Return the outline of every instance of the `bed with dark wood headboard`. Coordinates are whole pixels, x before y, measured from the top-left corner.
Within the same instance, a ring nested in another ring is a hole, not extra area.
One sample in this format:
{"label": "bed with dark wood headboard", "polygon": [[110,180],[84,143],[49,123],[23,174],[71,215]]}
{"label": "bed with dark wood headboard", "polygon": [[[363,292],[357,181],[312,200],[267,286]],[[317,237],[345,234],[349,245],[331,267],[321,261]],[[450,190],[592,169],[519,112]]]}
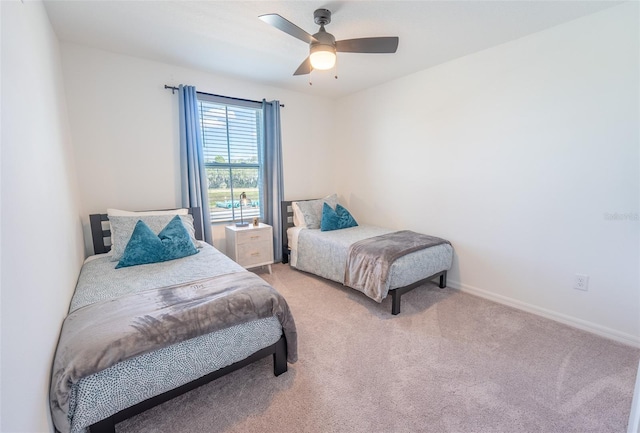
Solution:
{"label": "bed with dark wood headboard", "polygon": [[[453,257],[453,251],[450,245],[440,245],[412,253],[397,260],[393,265],[396,269],[395,273],[389,274],[391,279],[389,293],[392,297],[392,315],[400,314],[401,297],[404,294],[438,277],[440,288],[446,288],[447,269],[450,269]],[[288,230],[294,227],[294,211],[292,203],[305,200],[281,201],[282,247],[283,263],[289,263],[291,253]],[[295,266],[292,262],[292,267],[344,284],[344,272],[340,269],[334,273],[324,271],[315,261],[314,266],[305,267]],[[322,236],[319,229],[311,229],[315,236]],[[342,266],[344,270],[344,262],[335,264],[334,270]],[[407,278],[397,277],[399,275],[409,276]],[[297,254],[306,253],[297,250]],[[313,248],[321,248],[314,244]],[[303,235],[305,228],[299,236]],[[396,282],[402,280],[401,284]],[[343,248],[348,249],[349,245]]]}
{"label": "bed with dark wood headboard", "polygon": [[[73,429],[88,428],[90,432],[114,432],[117,423],[267,356],[273,356],[273,372],[277,376],[287,371],[287,362],[295,362],[296,342],[290,331],[296,331],[292,318],[287,326],[274,316],[249,321],[183,341],[130,359],[126,359],[74,383],[73,413],[68,413],[69,425],[56,426],[57,430],[64,433],[73,424]],[[218,276],[234,280],[250,273],[208,244],[201,245],[198,253],[178,260],[117,269],[107,253],[111,249],[107,214],[89,215],[96,255],[88,259],[82,268],[70,310],[70,315],[83,308],[77,307],[77,300],[85,295],[78,290],[85,290],[84,282],[91,281],[90,292],[96,291],[98,299],[102,297],[102,291],[122,291],[118,284],[125,284],[129,281],[151,281],[148,285],[153,288],[156,281],[162,281],[165,274],[173,280],[179,276],[194,288],[188,275],[195,270],[194,280],[205,282]],[[200,213],[198,208],[191,208],[188,213],[194,217],[193,224],[196,238],[202,241],[202,222],[197,217]],[[132,293],[116,296],[129,296],[154,290],[136,286]],[[155,370],[176,370],[168,376],[157,377]],[[52,415],[60,406],[54,408],[54,384],[52,383]],[[228,348],[221,350],[211,357],[211,347]],[[115,305],[116,298],[107,301]],[[61,417],[54,415],[54,422]],[[150,372],[144,371],[147,364]],[[105,394],[115,392],[115,396]]]}
{"label": "bed with dark wood headboard", "polygon": [[[90,220],[90,225],[94,250],[94,254],[101,254],[109,252],[111,248],[110,244],[105,242],[105,240],[109,240],[111,236],[111,230],[103,226],[108,225],[108,214],[92,214],[89,216]],[[204,241],[202,223],[202,216],[199,207],[193,207],[188,209],[188,212],[193,218],[196,239]]]}

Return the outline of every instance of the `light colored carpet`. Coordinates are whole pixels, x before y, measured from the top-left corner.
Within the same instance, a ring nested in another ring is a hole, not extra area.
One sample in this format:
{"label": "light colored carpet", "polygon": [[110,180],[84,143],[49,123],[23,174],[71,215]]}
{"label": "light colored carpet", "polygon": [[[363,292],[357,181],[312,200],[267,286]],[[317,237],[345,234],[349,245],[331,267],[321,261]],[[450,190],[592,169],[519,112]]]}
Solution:
{"label": "light colored carpet", "polygon": [[436,284],[428,284],[403,296],[401,315],[390,315],[391,299],[377,304],[355,291],[279,264],[272,267],[275,273],[257,272],[286,297],[295,317],[299,338],[299,361],[280,377],[273,377],[271,358],[267,358],[121,423],[117,427],[118,433],[179,432],[501,432],[625,432],[628,419],[640,350],[636,349],[517,310],[451,289],[439,289]]}

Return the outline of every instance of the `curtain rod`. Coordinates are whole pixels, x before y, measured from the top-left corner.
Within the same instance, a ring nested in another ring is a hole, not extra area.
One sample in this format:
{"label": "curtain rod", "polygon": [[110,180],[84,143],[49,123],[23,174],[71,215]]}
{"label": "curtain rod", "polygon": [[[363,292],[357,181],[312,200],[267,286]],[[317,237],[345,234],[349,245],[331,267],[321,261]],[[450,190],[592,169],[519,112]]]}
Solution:
{"label": "curtain rod", "polygon": [[[198,91],[195,93],[211,96],[219,97],[228,99],[233,100],[256,103],[260,103],[263,101],[259,101],[247,99],[232,97],[222,95],[207,93]],[[172,90],[172,94],[173,94],[180,88],[172,86],[164,85],[164,88]],[[285,105],[280,103],[280,107],[285,107]]]}

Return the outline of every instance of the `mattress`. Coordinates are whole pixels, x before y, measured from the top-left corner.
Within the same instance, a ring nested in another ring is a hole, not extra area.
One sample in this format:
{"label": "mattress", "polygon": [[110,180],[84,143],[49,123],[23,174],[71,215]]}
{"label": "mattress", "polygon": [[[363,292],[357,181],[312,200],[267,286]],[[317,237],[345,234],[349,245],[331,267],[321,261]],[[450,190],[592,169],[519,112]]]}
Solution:
{"label": "mattress", "polygon": [[[344,284],[344,276],[349,246],[360,240],[392,232],[394,230],[372,226],[361,225],[356,227],[324,232],[318,229],[311,229],[295,227],[288,229],[287,233],[291,251],[291,266],[302,271],[309,272],[327,279]],[[389,290],[406,286],[442,271],[450,269],[453,257],[453,250],[450,244],[443,244],[411,253],[400,258],[392,264],[389,274]],[[387,296],[388,292],[383,294],[383,298]]]}
{"label": "mattress", "polygon": [[[277,342],[283,333],[278,318],[270,317],[265,319],[255,320],[201,336],[126,360],[80,380],[72,389],[69,414],[72,432],[85,432],[87,427],[124,409],[147,399],[192,381],[209,373],[239,361],[261,349]],[[243,268],[209,245],[205,245],[198,254],[173,261],[118,269],[108,254],[89,258],[82,268],[74,295],[71,302],[70,312],[94,302],[116,298],[126,294],[234,272],[246,272]]]}

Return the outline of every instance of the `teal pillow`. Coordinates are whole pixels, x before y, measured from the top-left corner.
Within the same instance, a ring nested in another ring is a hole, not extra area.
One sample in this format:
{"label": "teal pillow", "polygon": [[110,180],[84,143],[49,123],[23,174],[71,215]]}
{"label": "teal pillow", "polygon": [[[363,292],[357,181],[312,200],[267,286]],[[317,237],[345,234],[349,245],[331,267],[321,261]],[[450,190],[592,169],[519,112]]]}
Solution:
{"label": "teal pillow", "polygon": [[321,231],[329,231],[341,229],[358,226],[358,224],[348,210],[339,204],[336,205],[336,209],[334,210],[326,203],[324,202],[321,223]]}
{"label": "teal pillow", "polygon": [[173,260],[198,253],[198,250],[194,246],[190,236],[183,224],[179,216],[176,215],[162,230],[157,236],[142,220],[138,220],[136,224],[130,239],[116,268],[127,267]]}

